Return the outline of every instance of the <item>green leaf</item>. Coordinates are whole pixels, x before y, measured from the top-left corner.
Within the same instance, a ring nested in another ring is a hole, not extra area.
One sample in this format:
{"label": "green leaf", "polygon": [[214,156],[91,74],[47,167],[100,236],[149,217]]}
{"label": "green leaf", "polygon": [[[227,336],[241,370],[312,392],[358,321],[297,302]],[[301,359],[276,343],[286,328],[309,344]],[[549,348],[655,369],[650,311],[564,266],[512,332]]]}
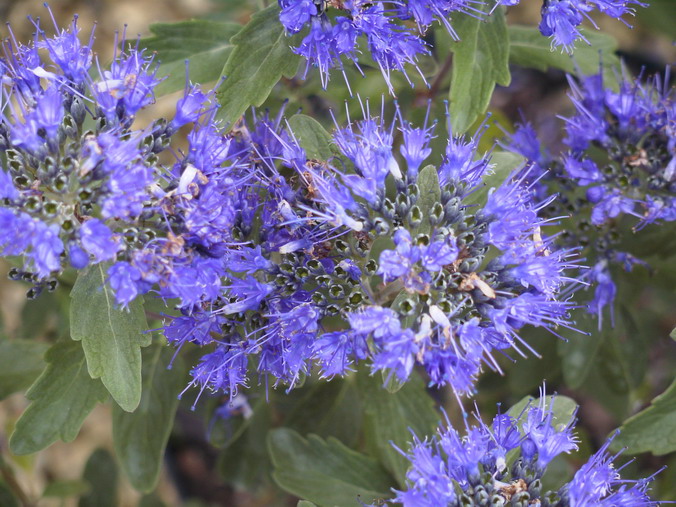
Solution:
{"label": "green leaf", "polygon": [[165,447],[169,437],[178,405],[178,396],[185,381],[184,371],[179,358],[175,360],[171,369],[167,369],[174,355],[173,349],[160,344],[156,344],[143,351],[143,392],[139,406],[133,413],[128,413],[117,407],[113,407],[113,441],[116,454],[121,465],[134,488],[143,492],[150,492],[155,486],[158,479]]}
{"label": "green leaf", "polygon": [[58,439],[68,442],[75,438],[83,421],[96,404],[107,399],[106,390],[99,380],[91,378],[87,372],[86,361],[81,345],[72,341],[64,341],[56,344],[49,349],[45,356],[47,367],[27,392],[26,397],[32,402],[17,422],[15,430],[10,439],[10,449],[16,454],[27,454],[36,452],[50,445]]}
{"label": "green leaf", "polygon": [[4,507],[20,507],[20,504],[18,500],[14,495],[12,491],[6,484],[4,481],[0,480],[0,504]]}
{"label": "green leaf", "polygon": [[289,119],[289,124],[293,133],[296,137],[309,158],[324,161],[328,160],[337,153],[336,147],[332,145],[332,136],[323,128],[321,124],[309,116],[301,114],[297,114]]}
{"label": "green leaf", "polygon": [[602,332],[598,330],[598,317],[582,310],[575,313],[576,329],[589,333],[589,335],[574,332],[570,333],[563,332],[568,341],[562,341],[558,343],[558,351],[561,358],[563,375],[566,383],[570,388],[576,389],[583,385],[597,359],[599,350],[607,335],[610,334],[609,339],[614,339],[611,326],[606,326]]}
{"label": "green leaf", "polygon": [[492,170],[483,177],[482,182],[482,186],[475,191],[463,201],[468,204],[485,204],[490,189],[499,187],[515,170],[524,166],[526,159],[522,156],[513,152],[499,151],[495,151],[491,157]]}
{"label": "green leaf", "polygon": [[46,344],[32,341],[16,340],[1,340],[0,345],[0,400],[14,393],[29,387],[42,372],[45,365],[43,356],[48,347]]}
{"label": "green leaf", "polygon": [[301,500],[297,503],[296,507],[317,507],[316,504],[313,503],[305,500]]}
{"label": "green leaf", "polygon": [[414,373],[398,392],[393,394],[384,389],[379,376],[375,377],[369,376],[367,371],[359,371],[358,382],[359,391],[363,398],[362,402],[365,408],[365,428],[367,445],[387,470],[393,474],[400,486],[404,485],[406,472],[410,464],[393,446],[393,444],[405,451],[412,438],[411,431],[422,438],[434,431],[439,421],[439,416],[421,378]]}
{"label": "green leaf", "polygon": [[537,28],[526,26],[511,25],[508,29],[509,33],[509,57],[510,63],[545,71],[551,67],[557,68],[569,73],[575,73],[578,67],[583,74],[594,74],[598,72],[600,63],[604,68],[604,76],[614,81],[614,74],[609,70],[619,67],[619,60],[615,54],[617,47],[617,41],[611,36],[601,32],[582,29],[581,33],[589,41],[591,46],[579,40],[572,56],[557,49],[552,50],[550,40],[542,36]]}
{"label": "green leaf", "polygon": [[[546,411],[552,408],[553,413],[552,420],[552,424],[555,428],[561,426],[566,426],[572,419],[576,411],[578,406],[574,400],[566,396],[558,395],[546,395],[544,402],[544,407]],[[532,406],[539,406],[542,402],[540,397],[536,399],[531,396],[526,396],[508,410],[508,415],[517,419],[524,414],[524,410],[529,404]],[[524,422],[522,417],[519,421],[519,427]]]}
{"label": "green leaf", "polygon": [[118,505],[117,494],[117,487],[118,473],[116,464],[111,454],[106,449],[97,449],[91,455],[87,461],[83,475],[83,478],[90,486],[89,492],[81,497],[77,507],[115,507]]}
{"label": "green leaf", "polygon": [[674,328],[669,335],[671,339],[676,340],[676,328]]}
{"label": "green leaf", "polygon": [[635,454],[645,452],[650,452],[656,455],[663,455],[676,451],[676,379],[665,392],[655,398],[649,407],[625,421],[620,430],[620,434],[614,441],[612,445],[616,450],[626,446],[629,453]]}
{"label": "green leaf", "polygon": [[423,219],[418,229],[419,233],[429,233],[431,230],[431,225],[429,219],[433,206],[440,201],[441,195],[441,191],[439,181],[437,168],[432,165],[428,165],[421,170],[418,176],[417,184],[420,192],[418,201],[416,204],[421,210]]}
{"label": "green leaf", "polygon": [[[552,418],[551,422],[553,426],[557,431],[568,425],[573,418],[578,406],[574,400],[565,396],[557,395],[547,395],[544,400],[544,410],[552,409]],[[517,426],[521,434],[524,435],[523,425],[527,420],[527,412],[524,410],[529,406],[543,406],[542,398],[535,398],[531,396],[526,396],[510,408],[507,413],[510,416],[517,419]],[[563,461],[564,457],[558,456],[555,460],[557,462],[550,473],[546,475],[548,485],[551,485],[551,480],[560,477],[565,477],[570,478],[568,475],[569,469]],[[511,467],[514,462],[520,454],[519,449],[512,449],[506,456],[507,462],[507,466]],[[556,483],[557,486],[562,483]]]}
{"label": "green leaf", "polygon": [[68,497],[79,496],[89,491],[90,485],[85,481],[77,479],[75,480],[59,480],[51,482],[47,485],[42,495],[44,497],[67,498]]}
{"label": "green leaf", "polygon": [[[166,505],[157,494],[153,492],[154,493],[147,494],[142,497],[139,502],[138,507],[166,507]],[[194,504],[185,503],[186,507]],[[193,507],[199,507],[203,504],[198,504]]]}
{"label": "green leaf", "polygon": [[260,106],[268,96],[272,89],[282,76],[293,77],[297,71],[300,59],[289,47],[295,43],[293,38],[287,39],[283,26],[279,21],[279,7],[275,4],[253,15],[250,22],[245,26],[230,41],[235,46],[226,63],[222,74],[226,79],[217,92],[218,99],[222,107],[219,112],[219,118],[231,126],[241,117],[250,105]]}
{"label": "green leaf", "polygon": [[126,411],[132,411],[138,406],[141,396],[141,348],[150,344],[152,337],[147,332],[147,323],[143,309],[142,298],[138,298],[129,304],[128,312],[116,307],[113,293],[106,283],[105,264],[97,264],[80,272],[71,293],[71,338],[81,342],[86,357],[89,374],[93,379],[100,378],[118,405]]}
{"label": "green leaf", "polygon": [[[462,134],[482,115],[486,112],[496,84],[507,86],[511,80],[509,68],[509,37],[503,8],[498,8],[483,22],[474,15],[464,14],[455,20],[454,27],[461,40],[450,47],[454,54],[450,93],[451,123],[454,134]],[[483,4],[484,12],[491,7],[487,4]]]}
{"label": "green leaf", "polygon": [[269,484],[271,465],[264,436],[269,432],[273,416],[270,404],[263,396],[253,407],[253,413],[247,422],[245,431],[225,449],[220,454],[218,462],[218,469],[225,481],[236,488],[251,491],[257,491]]}
{"label": "green leaf", "polygon": [[220,76],[223,68],[234,46],[230,43],[230,39],[242,28],[240,24],[219,22],[208,20],[195,19],[172,23],[161,23],[151,24],[149,28],[153,36],[140,40],[140,46],[158,53],[157,58],[161,64],[158,71],[158,77],[167,76],[155,89],[157,96],[184,89],[186,71],[185,62],[189,59],[189,76],[191,82],[203,84],[216,81]]}
{"label": "green leaf", "polygon": [[268,447],[274,467],[273,477],[278,485],[287,492],[320,505],[333,506],[358,506],[391,497],[392,479],[382,467],[373,459],[348,448],[335,438],[322,439],[314,434],[305,439],[292,429],[280,428],[270,432],[268,436]]}
{"label": "green leaf", "polygon": [[529,355],[526,359],[520,357],[518,361],[507,363],[504,375],[494,377],[496,382],[495,388],[503,386],[506,379],[509,387],[509,393],[515,397],[521,397],[537,389],[543,381],[556,383],[561,373],[561,361],[557,353],[559,343],[546,333],[541,333],[541,329],[535,328],[523,329],[522,337],[526,343],[542,356]]}
{"label": "green leaf", "polygon": [[21,324],[17,336],[34,340],[44,337],[50,326],[61,317],[59,301],[55,293],[48,292],[43,294],[35,300],[27,300],[24,305],[21,312]]}
{"label": "green leaf", "polygon": [[345,379],[337,378],[327,381],[320,381],[311,386],[303,397],[294,407],[285,420],[285,425],[297,431],[303,435],[310,433],[316,434],[321,437],[333,436],[347,445],[354,444],[358,436],[362,421],[362,408],[354,377],[349,377]]}
{"label": "green leaf", "polygon": [[637,9],[636,17],[639,25],[643,28],[650,31],[651,35],[655,31],[660,31],[672,40],[676,40],[676,25],[673,21],[673,9],[674,5],[672,0],[651,0],[648,8]]}

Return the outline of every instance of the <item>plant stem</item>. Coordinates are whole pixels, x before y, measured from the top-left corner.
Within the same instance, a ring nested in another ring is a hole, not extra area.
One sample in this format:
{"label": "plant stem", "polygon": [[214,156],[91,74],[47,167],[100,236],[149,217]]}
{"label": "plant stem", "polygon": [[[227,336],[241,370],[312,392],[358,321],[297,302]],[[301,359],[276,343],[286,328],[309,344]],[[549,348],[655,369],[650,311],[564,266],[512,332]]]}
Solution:
{"label": "plant stem", "polygon": [[16,479],[13,469],[5,461],[0,453],[0,475],[8,487],[12,492],[23,507],[34,507],[34,503],[30,499]]}
{"label": "plant stem", "polygon": [[430,99],[434,99],[440,90],[441,87],[446,76],[452,67],[453,53],[450,51],[438,72],[428,90],[418,95],[416,105],[425,105],[422,101],[423,99],[426,101]]}

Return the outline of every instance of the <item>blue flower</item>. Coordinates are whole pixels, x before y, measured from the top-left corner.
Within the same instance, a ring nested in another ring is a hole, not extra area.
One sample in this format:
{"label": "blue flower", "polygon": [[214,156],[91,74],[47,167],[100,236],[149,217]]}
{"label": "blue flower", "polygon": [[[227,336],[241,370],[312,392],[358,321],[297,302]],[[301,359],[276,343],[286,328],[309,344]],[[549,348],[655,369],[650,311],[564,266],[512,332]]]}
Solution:
{"label": "blue flower", "polygon": [[83,224],[80,229],[80,239],[83,249],[93,257],[96,262],[100,262],[112,259],[119,249],[119,245],[109,228],[101,221],[97,219],[90,219]]}
{"label": "blue flower", "polygon": [[60,255],[64,250],[64,246],[62,241],[59,236],[59,227],[54,224],[49,226],[44,223],[37,221],[33,230],[31,242],[32,249],[30,255],[37,274],[41,277],[47,277],[51,274],[57,272],[61,269],[61,264]]}
{"label": "blue flower", "polygon": [[50,85],[39,98],[31,115],[38,129],[44,129],[46,139],[52,143],[56,141],[59,128],[63,119],[64,110],[63,107],[63,97],[56,85]]}
{"label": "blue flower", "polygon": [[649,484],[652,478],[634,481],[623,479],[620,474],[620,470],[614,467],[613,463],[619,455],[609,455],[608,449],[613,440],[618,435],[617,431],[604,444],[576,473],[572,480],[566,485],[563,493],[572,506],[590,505],[595,504],[601,505],[654,506],[660,503],[651,500],[648,494]]}
{"label": "blue flower", "polygon": [[[476,12],[476,2],[461,0],[434,2],[429,0],[401,3],[391,6],[357,0],[342,2],[318,2],[310,0],[278,0],[281,8],[279,19],[289,35],[294,34],[309,26],[309,31],[294,51],[307,59],[308,65],[318,67],[322,84],[326,88],[330,69],[337,68],[343,71],[343,58],[350,60],[359,68],[358,56],[360,39],[365,38],[372,58],[383,74],[391,91],[390,72],[395,69],[406,75],[406,67],[410,65],[422,75],[417,66],[417,56],[430,52],[421,36],[435,19],[442,21],[451,34],[457,39],[457,35],[446,18],[453,12]],[[414,17],[419,29],[411,29],[400,21]],[[346,15],[328,17],[329,8],[341,9]]]}
{"label": "blue flower", "polygon": [[19,197],[19,194],[13,183],[11,176],[9,173],[1,169],[0,170],[0,199],[6,199],[13,200]]}
{"label": "blue flower", "polygon": [[522,427],[525,437],[521,445],[521,454],[527,460],[533,460],[540,471],[544,472],[549,463],[560,454],[577,450],[577,439],[572,432],[576,420],[572,417],[566,425],[554,425],[554,399],[546,407],[546,398],[542,397],[539,405],[530,407]]}
{"label": "blue flower", "polygon": [[314,16],[318,15],[318,10],[314,0],[281,0],[280,3],[281,8],[280,21],[289,32],[294,33],[300,31],[307,22]]}
{"label": "blue flower", "polygon": [[313,345],[313,352],[321,368],[322,376],[330,378],[336,375],[344,375],[350,368],[354,361],[354,357],[361,358],[365,358],[366,346],[365,340],[356,337],[354,333],[350,331],[335,331],[337,332],[324,333]]}
{"label": "blue flower", "polygon": [[108,281],[115,294],[116,300],[121,306],[126,306],[134,300],[141,291],[140,287],[142,283],[140,270],[133,266],[127,262],[117,262],[108,269]]}
{"label": "blue flower", "polygon": [[89,256],[80,246],[75,243],[71,243],[68,248],[68,253],[71,266],[77,269],[84,269],[89,263]]}
{"label": "blue flower", "polygon": [[619,189],[605,189],[604,195],[595,205],[592,210],[591,216],[591,220],[594,225],[601,225],[611,219],[615,218],[621,214],[628,214],[641,217],[634,212],[635,204],[634,200],[623,195]]}
{"label": "blue flower", "polygon": [[59,66],[65,77],[77,85],[83,84],[86,80],[88,76],[88,71],[91,66],[93,59],[93,52],[92,45],[94,37],[93,29],[88,44],[84,46],[80,41],[78,35],[80,30],[77,25],[78,16],[75,16],[69,30],[60,30],[55,20],[51,10],[47,5],[47,8],[52,19],[57,35],[50,38],[44,37],[43,41],[38,42],[37,47],[42,48],[46,48],[52,61]]}
{"label": "blue flower", "polygon": [[5,256],[11,256],[20,255],[27,250],[33,239],[36,223],[29,215],[22,213],[17,214],[8,208],[0,207],[0,247],[0,253]]}
{"label": "blue flower", "polygon": [[178,100],[176,104],[176,113],[172,121],[172,126],[177,129],[188,123],[195,122],[199,119],[201,115],[205,113],[204,108],[209,102],[211,94],[207,94],[203,93],[198,85],[194,85],[186,89],[183,97]]}
{"label": "blue flower", "polygon": [[412,181],[416,181],[419,168],[432,152],[432,150],[429,146],[434,128],[434,125],[423,128],[413,128],[407,122],[401,128],[403,136],[403,143],[400,148],[400,152],[407,164],[407,176]]}
{"label": "blue flower", "polygon": [[583,13],[574,0],[546,0],[543,5],[542,10],[542,18],[539,28],[543,36],[552,36],[552,45],[561,46],[568,52],[572,52],[575,40],[581,39],[587,42],[581,34],[577,27],[582,23],[583,17]]}
{"label": "blue flower", "polygon": [[185,315],[174,318],[169,324],[163,327],[164,334],[169,342],[180,348],[187,342],[191,342],[201,346],[209,344],[214,341],[214,337],[219,335],[224,319],[219,316],[202,312],[195,312],[189,315]]}
{"label": "blue flower", "polygon": [[[649,499],[648,492],[652,477],[635,481],[624,479],[619,475],[622,467],[615,469],[612,462],[618,458],[607,453],[613,435],[577,472],[571,481],[554,490],[546,491],[541,489],[541,480],[551,460],[557,455],[575,450],[577,440],[573,433],[574,417],[563,423],[554,419],[555,397],[541,397],[539,403],[531,403],[517,416],[499,413],[490,424],[482,423],[477,413],[478,425],[471,425],[465,420],[465,434],[461,436],[446,420],[447,427],[438,427],[436,434],[422,441],[415,435],[405,456],[411,464],[406,474],[407,488],[396,492],[395,503],[407,506],[446,506],[459,507],[476,498],[481,505],[503,504],[521,492],[527,492],[526,501],[535,504],[547,502],[553,505],[587,506],[592,505],[614,505],[651,506],[659,504]],[[508,452],[512,453],[513,465],[508,468],[505,458]]]}
{"label": "blue flower", "polygon": [[597,315],[599,322],[599,330],[601,329],[603,320],[603,314],[605,307],[610,307],[611,325],[614,325],[614,302],[617,292],[617,288],[608,269],[608,262],[605,260],[598,262],[588,273],[590,283],[594,284],[594,295],[588,306],[588,312]]}
{"label": "blue flower", "polygon": [[[540,31],[545,36],[552,36],[552,46],[561,46],[567,51],[571,53],[576,40],[582,40],[590,44],[581,34],[578,28],[584,19],[591,19],[588,13],[595,9],[611,17],[619,19],[626,14],[633,14],[634,10],[630,5],[646,6],[646,4],[637,0],[545,0],[542,9],[542,20],[540,24]],[[507,5],[513,5],[513,1]]]}

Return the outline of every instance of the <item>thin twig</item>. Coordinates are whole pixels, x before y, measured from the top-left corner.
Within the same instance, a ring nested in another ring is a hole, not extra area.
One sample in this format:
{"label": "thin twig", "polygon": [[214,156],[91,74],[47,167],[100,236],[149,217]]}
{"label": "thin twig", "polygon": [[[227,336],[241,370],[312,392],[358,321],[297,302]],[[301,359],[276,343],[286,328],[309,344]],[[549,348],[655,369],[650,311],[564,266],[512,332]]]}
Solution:
{"label": "thin twig", "polygon": [[421,99],[424,99],[425,103],[429,99],[434,99],[439,92],[445,78],[452,67],[453,53],[450,51],[438,72],[428,90],[421,93],[418,97],[419,103],[416,105],[424,105]]}

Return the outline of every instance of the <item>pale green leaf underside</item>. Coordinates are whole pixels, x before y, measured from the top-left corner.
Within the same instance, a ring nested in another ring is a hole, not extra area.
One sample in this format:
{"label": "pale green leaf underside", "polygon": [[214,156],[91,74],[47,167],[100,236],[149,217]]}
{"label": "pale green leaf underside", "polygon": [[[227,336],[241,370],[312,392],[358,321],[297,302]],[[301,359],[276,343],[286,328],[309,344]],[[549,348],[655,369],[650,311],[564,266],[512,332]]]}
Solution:
{"label": "pale green leaf underside", "polygon": [[[454,134],[462,134],[482,115],[486,112],[496,84],[505,86],[509,85],[511,78],[509,67],[509,37],[503,8],[498,8],[482,22],[473,15],[460,15],[453,25],[461,39],[450,48],[454,54],[450,93],[451,123]],[[484,9],[490,8],[485,4]]]}
{"label": "pale green leaf underside", "polygon": [[71,293],[72,300],[70,310],[71,336],[74,340],[81,341],[87,362],[88,371],[92,378],[100,378],[116,402],[126,411],[132,411],[137,407],[141,397],[141,348],[150,344],[152,336],[147,332],[147,323],[143,309],[142,298],[138,298],[128,305],[128,310],[121,309],[116,305],[114,295],[106,283],[105,264],[97,264],[80,272]]}
{"label": "pale green leaf underside", "polygon": [[186,59],[189,63],[189,77],[191,82],[203,84],[216,81],[220,76],[225,63],[233,48],[230,40],[241,28],[240,24],[218,22],[207,20],[189,20],[175,23],[160,23],[149,26],[154,36],[140,40],[140,46],[157,53],[157,60],[161,63],[157,76],[165,78],[154,91],[158,96],[184,89],[186,78]]}
{"label": "pale green leaf underside", "polygon": [[68,442],[76,437],[85,418],[97,403],[105,401],[108,395],[101,382],[90,377],[87,370],[85,357],[80,343],[68,340],[56,344],[49,349],[45,356],[47,367],[26,394],[31,403],[19,419],[10,440],[10,447],[15,454],[27,454],[36,452],[50,445],[58,439]]}
{"label": "pale green leaf underside", "polygon": [[133,486],[139,491],[148,492],[153,490],[158,479],[165,447],[171,430],[178,405],[178,395],[184,384],[185,380],[180,358],[175,361],[172,369],[167,369],[175,352],[167,346],[156,344],[143,350],[143,392],[140,404],[134,412],[128,413],[117,407],[113,407],[113,437],[116,454],[122,467]]}
{"label": "pale green leaf underside", "polygon": [[302,498],[323,506],[357,507],[381,499],[391,497],[392,479],[376,461],[347,447],[335,438],[324,440],[314,434],[305,439],[293,430],[281,428],[269,432],[268,446],[274,469],[273,476],[278,485],[287,491]]}
{"label": "pale green leaf underside", "polygon": [[289,47],[294,44],[294,39],[286,36],[283,26],[279,21],[279,6],[273,5],[255,14],[247,25],[231,39],[231,43],[235,46],[227,61],[223,70],[224,81],[218,91],[217,96],[221,106],[218,117],[231,127],[251,105],[259,106],[265,101],[272,89],[282,76],[291,77],[296,73],[300,59]]}
{"label": "pale green leaf underside", "polygon": [[619,449],[623,447],[627,447],[628,452],[634,454],[644,452],[650,452],[656,455],[663,455],[676,451],[676,381],[674,381],[666,391],[654,399],[649,407],[630,418],[620,428],[620,434],[613,443],[614,448]]}

